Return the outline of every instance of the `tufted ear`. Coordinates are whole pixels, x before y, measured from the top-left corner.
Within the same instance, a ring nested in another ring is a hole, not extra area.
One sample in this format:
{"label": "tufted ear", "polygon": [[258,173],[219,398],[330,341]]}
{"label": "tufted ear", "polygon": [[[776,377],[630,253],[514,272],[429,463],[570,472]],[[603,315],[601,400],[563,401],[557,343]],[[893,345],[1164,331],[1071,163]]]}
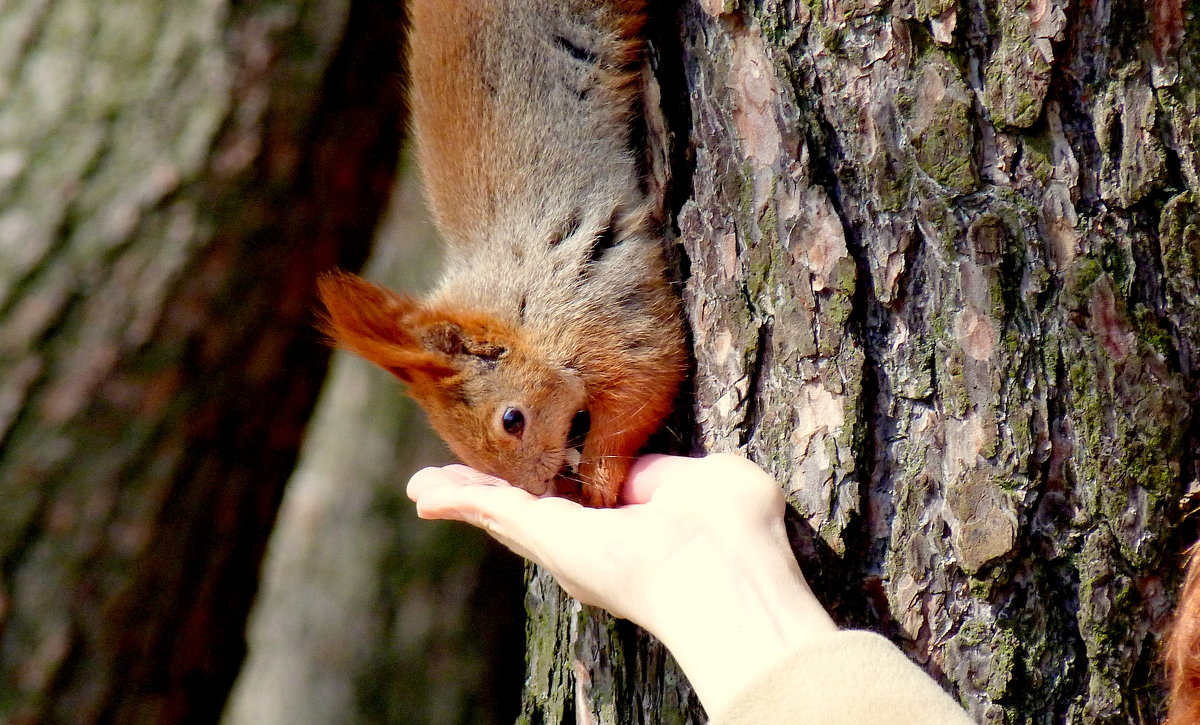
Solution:
{"label": "tufted ear", "polygon": [[354,353],[383,368],[409,384],[422,377],[434,381],[456,374],[460,368],[446,352],[447,347],[453,345],[455,325],[437,317],[412,298],[373,284],[357,276],[341,272],[323,275],[318,281],[318,292],[327,312],[322,321],[322,329],[337,346]]}

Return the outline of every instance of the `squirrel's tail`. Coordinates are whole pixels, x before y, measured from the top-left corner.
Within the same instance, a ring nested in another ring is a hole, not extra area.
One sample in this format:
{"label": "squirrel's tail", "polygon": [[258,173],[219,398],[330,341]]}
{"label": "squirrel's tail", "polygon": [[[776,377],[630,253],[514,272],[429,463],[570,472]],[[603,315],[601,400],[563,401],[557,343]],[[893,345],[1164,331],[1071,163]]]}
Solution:
{"label": "squirrel's tail", "polygon": [[1174,622],[1167,639],[1165,657],[1169,680],[1170,695],[1167,725],[1188,725],[1200,722],[1200,541],[1190,551],[1186,579]]}

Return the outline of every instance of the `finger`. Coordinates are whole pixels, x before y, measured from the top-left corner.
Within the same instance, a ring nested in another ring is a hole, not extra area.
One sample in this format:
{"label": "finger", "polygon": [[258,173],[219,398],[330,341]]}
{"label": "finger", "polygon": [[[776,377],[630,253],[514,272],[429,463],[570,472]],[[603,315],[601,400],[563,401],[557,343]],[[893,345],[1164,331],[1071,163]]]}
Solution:
{"label": "finger", "polygon": [[433,484],[425,484],[420,479],[410,483],[410,492],[414,494],[417,515],[423,519],[460,521],[481,529],[520,555],[531,558],[527,548],[505,536],[496,523],[493,511],[505,511],[513,505],[521,506],[523,501],[534,498],[525,491],[513,487],[478,485],[467,482],[467,478],[439,469],[432,469],[429,473],[421,472],[421,477],[435,479]]}
{"label": "finger", "polygon": [[443,469],[434,467],[426,467],[418,471],[411,476],[406,487],[406,493],[410,500],[415,502],[427,492],[438,486],[451,485],[457,482],[457,478]]}
{"label": "finger", "polygon": [[494,529],[492,510],[503,510],[513,505],[520,505],[522,501],[532,498],[527,492],[517,489],[455,483],[432,488],[426,491],[416,500],[418,516],[427,519],[448,519],[462,521],[487,530]]}
{"label": "finger", "polygon": [[631,468],[620,493],[619,501],[623,505],[646,503],[651,500],[656,490],[663,484],[678,477],[694,474],[699,460],[704,460],[677,456],[657,455],[646,455],[637,459]]}
{"label": "finger", "polygon": [[445,470],[463,479],[467,482],[477,485],[504,486],[512,486],[509,482],[499,477],[487,474],[479,470],[463,464],[451,464],[444,467]]}
{"label": "finger", "polygon": [[410,500],[416,501],[428,491],[438,487],[460,485],[510,486],[501,479],[489,476],[466,466],[456,464],[442,467],[430,467],[419,470],[409,480],[406,492]]}
{"label": "finger", "polygon": [[[513,486],[506,481],[461,464],[453,464],[444,467],[422,469],[411,477],[408,486],[408,497],[418,503],[418,512],[424,518],[450,518],[464,521],[489,530],[523,528],[533,521],[588,511],[573,501],[552,497],[541,498]],[[509,491],[513,493],[489,493],[488,491]]]}
{"label": "finger", "polygon": [[480,472],[467,466],[456,464],[437,468],[425,468],[414,474],[408,483],[407,494],[417,505],[417,513],[421,518],[459,520],[482,528],[495,535],[511,539],[528,539],[530,531],[540,531],[559,527],[548,525],[564,516],[588,510],[573,502],[558,498],[539,498],[500,479]]}
{"label": "finger", "polygon": [[587,522],[575,522],[580,513],[593,513],[573,502],[557,498],[537,498],[525,491],[511,486],[476,485],[455,482],[429,488],[417,499],[417,512],[421,518],[458,520],[480,528],[518,554],[543,565],[547,563],[547,553],[567,545],[577,538]]}

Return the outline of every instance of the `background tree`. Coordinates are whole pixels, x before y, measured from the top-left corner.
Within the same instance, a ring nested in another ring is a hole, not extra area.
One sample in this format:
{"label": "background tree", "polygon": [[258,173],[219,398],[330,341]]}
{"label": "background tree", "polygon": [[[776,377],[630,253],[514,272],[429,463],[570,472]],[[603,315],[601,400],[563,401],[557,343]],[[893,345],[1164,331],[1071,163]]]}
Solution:
{"label": "background tree", "polygon": [[313,280],[325,268],[360,264],[394,176],[403,109],[399,75],[400,9],[390,3],[121,0],[20,0],[0,3],[0,721],[7,723],[214,723],[243,654],[243,625],[265,541],[322,377],[327,353],[312,334]]}

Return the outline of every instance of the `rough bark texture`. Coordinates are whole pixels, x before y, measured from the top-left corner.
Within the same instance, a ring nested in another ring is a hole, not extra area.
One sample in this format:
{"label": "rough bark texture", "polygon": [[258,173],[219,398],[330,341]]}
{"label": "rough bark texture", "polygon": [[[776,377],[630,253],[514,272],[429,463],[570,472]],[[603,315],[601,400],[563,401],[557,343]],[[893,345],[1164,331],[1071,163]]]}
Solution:
{"label": "rough bark texture", "polygon": [[[672,209],[686,259],[684,297],[695,343],[697,450],[741,450],[776,474],[793,504],[795,541],[805,567],[842,621],[887,632],[984,722],[1153,722],[1161,711],[1155,648],[1172,601],[1181,509],[1196,485],[1196,393],[1200,363],[1200,9],[1182,0],[700,0],[658,7],[658,65],[668,126],[677,134]],[[359,261],[393,172],[399,124],[398,29],[391,3],[194,0],[11,0],[0,5],[0,711],[4,722],[212,722],[242,654],[241,628],[262,549],[316,389],[324,357],[309,331],[314,273]],[[531,573],[524,722],[699,723],[700,706],[664,649],[638,631],[566,600],[542,572]]]}
{"label": "rough bark texture", "polygon": [[[1174,596],[1176,557],[1188,536],[1175,530],[1196,479],[1196,388],[1200,362],[1200,164],[1196,146],[1200,51],[1200,10],[1179,0],[878,1],[699,0],[662,19],[663,35],[681,34],[681,65],[671,38],[659,48],[667,116],[689,150],[676,172],[678,229],[688,265],[684,297],[695,343],[698,449],[744,452],[776,475],[793,503],[798,554],[843,623],[873,627],[893,637],[982,722],[1152,722],[1162,714],[1156,647]],[[697,705],[660,649],[639,633],[562,599],[540,572],[531,585],[530,666],[523,722],[699,722]]]}
{"label": "rough bark texture", "polygon": [[401,119],[398,9],[386,3],[189,0],[19,0],[0,4],[0,565],[0,721],[8,723],[213,723],[243,654],[242,628],[265,541],[328,355],[311,330],[314,275],[327,268],[360,264],[394,172]]}

